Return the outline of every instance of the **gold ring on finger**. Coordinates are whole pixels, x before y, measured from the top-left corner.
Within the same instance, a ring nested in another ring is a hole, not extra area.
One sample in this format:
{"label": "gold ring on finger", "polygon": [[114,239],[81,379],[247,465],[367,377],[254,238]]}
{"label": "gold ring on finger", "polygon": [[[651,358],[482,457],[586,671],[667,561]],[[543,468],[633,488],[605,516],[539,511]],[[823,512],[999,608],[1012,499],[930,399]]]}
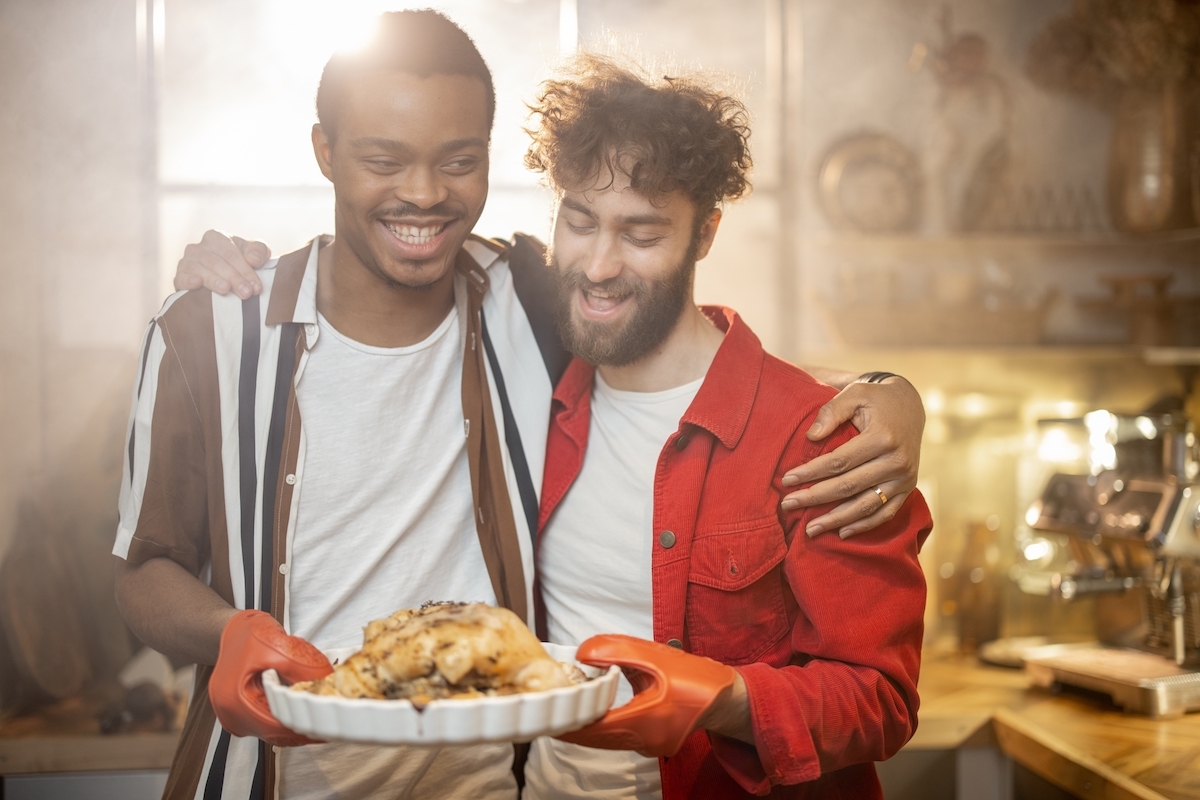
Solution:
{"label": "gold ring on finger", "polygon": [[874,487],[873,490],[878,496],[881,502],[881,506],[886,504],[888,500],[887,496],[883,492],[879,487]]}

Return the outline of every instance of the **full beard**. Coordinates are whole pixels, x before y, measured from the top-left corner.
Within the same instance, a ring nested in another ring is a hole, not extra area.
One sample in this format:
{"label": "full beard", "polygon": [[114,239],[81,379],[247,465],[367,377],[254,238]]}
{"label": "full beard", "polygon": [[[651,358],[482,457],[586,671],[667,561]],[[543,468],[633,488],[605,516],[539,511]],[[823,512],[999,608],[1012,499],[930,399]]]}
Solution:
{"label": "full beard", "polygon": [[[556,268],[558,294],[557,303],[558,329],[564,345],[576,356],[594,365],[619,367],[635,363],[648,355],[667,338],[677,323],[690,297],[696,261],[694,245],[688,251],[681,262],[667,275],[655,281],[617,278],[595,284],[577,270],[562,271]],[[576,292],[595,288],[621,296],[629,295],[633,308],[631,315],[622,323],[606,324],[579,318],[573,310]]]}

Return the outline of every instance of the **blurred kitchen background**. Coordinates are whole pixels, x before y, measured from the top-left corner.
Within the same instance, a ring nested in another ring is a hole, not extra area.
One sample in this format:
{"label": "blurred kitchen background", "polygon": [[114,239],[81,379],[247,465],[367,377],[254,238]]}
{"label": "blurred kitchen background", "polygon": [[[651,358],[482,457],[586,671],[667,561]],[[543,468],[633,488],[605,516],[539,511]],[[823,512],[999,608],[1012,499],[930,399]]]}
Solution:
{"label": "blurred kitchen background", "polygon": [[[60,725],[85,738],[101,728],[169,731],[186,676],[144,654],[115,614],[109,564],[130,388],[140,333],[166,294],[181,250],[210,227],[267,241],[279,255],[332,228],[332,192],[313,162],[309,140],[316,80],[329,53],[363,35],[377,12],[409,6],[442,8],[474,37],[495,75],[498,100],[489,202],[477,232],[507,238],[512,232],[549,233],[549,195],[523,167],[525,103],[562,55],[580,46],[634,53],[664,74],[703,67],[743,93],[753,115],[754,193],[728,209],[716,245],[698,271],[698,294],[740,310],[771,350],[796,362],[901,373],[922,391],[928,414],[921,481],[937,525],[922,555],[928,577],[927,644],[931,652],[966,651],[1007,636],[1091,639],[1096,615],[1090,595],[1065,602],[1053,579],[1076,570],[1065,537],[1032,528],[1026,512],[1054,472],[1091,474],[1114,466],[1118,448],[1157,447],[1162,418],[1200,420],[1200,3],[1183,0],[468,0],[408,3],[377,0],[4,0],[0,19],[0,307],[0,721],[0,736],[32,735]],[[98,744],[90,769],[121,762],[118,747]],[[35,749],[22,755],[55,772],[56,756]],[[170,734],[161,732],[153,747],[170,756]]]}

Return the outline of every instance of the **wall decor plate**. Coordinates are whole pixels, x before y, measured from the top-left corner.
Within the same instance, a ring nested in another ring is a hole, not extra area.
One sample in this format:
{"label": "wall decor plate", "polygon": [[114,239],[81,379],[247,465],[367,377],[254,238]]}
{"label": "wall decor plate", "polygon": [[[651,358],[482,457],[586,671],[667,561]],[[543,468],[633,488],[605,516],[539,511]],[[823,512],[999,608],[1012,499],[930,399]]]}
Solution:
{"label": "wall decor plate", "polygon": [[891,233],[912,231],[918,226],[921,213],[923,180],[919,160],[910,149],[893,137],[876,133],[860,133],[841,139],[829,149],[823,161],[818,178],[818,194],[825,213],[835,228],[870,233]]}

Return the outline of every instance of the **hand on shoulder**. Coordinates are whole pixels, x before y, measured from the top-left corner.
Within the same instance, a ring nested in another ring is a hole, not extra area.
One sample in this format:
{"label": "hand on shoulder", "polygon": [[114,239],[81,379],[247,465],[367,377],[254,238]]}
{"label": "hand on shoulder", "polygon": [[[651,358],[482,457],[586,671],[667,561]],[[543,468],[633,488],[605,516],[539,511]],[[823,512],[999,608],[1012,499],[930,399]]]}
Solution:
{"label": "hand on shoulder", "polygon": [[851,422],[860,434],[835,449],[789,471],[783,481],[785,486],[798,486],[815,481],[820,482],[788,494],[783,501],[784,511],[842,501],[835,509],[807,523],[806,532],[810,537],[834,529],[844,538],[870,530],[892,519],[916,486],[925,416],[920,394],[901,376],[889,375],[878,382],[852,381],[821,409],[807,434],[811,441],[825,440],[844,422]]}
{"label": "hand on shoulder", "polygon": [[229,236],[221,232],[209,229],[199,243],[189,244],[178,264],[174,279],[174,286],[177,291],[206,288],[217,294],[224,295],[232,291],[244,300],[263,291],[262,283],[255,274],[255,270],[266,264],[270,257],[270,248],[262,242]]}

